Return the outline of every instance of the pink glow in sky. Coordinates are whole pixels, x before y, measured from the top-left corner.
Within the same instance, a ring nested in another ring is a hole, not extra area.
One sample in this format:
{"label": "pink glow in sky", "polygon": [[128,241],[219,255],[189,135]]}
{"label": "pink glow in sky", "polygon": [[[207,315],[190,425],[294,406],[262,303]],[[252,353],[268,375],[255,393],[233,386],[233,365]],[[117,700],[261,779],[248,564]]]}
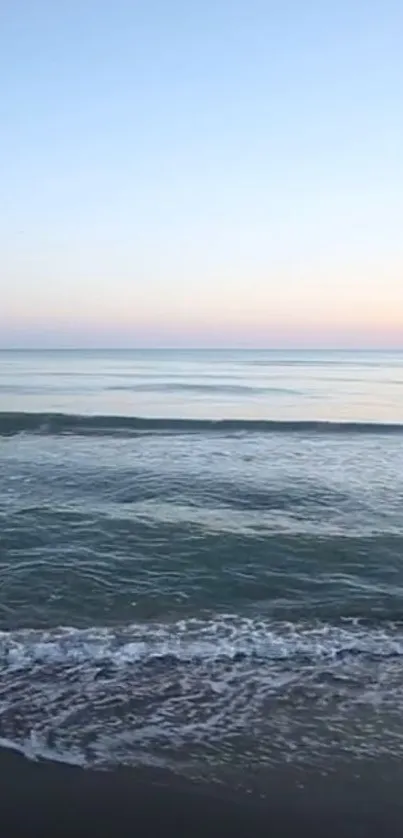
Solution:
{"label": "pink glow in sky", "polygon": [[67,1],[35,3],[8,4],[3,16],[0,61],[3,111],[0,222],[0,345],[77,345],[386,346],[403,346],[403,167],[403,111],[401,104],[403,6],[389,0],[362,4],[285,1],[279,4],[234,1],[191,3],[185,16],[180,1],[151,0],[139,17],[136,4]]}

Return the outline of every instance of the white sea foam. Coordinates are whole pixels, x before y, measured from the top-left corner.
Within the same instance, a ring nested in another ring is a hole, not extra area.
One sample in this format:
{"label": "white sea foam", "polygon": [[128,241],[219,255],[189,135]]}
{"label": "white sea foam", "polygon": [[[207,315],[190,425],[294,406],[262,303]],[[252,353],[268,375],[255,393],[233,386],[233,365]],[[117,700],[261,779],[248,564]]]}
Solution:
{"label": "white sea foam", "polygon": [[0,686],[0,746],[16,748],[31,759],[47,756],[84,765],[148,764],[169,761],[196,764],[258,766],[280,761],[325,763],[329,759],[393,753],[403,757],[403,740],[399,733],[403,706],[403,629],[397,624],[365,626],[356,620],[337,625],[321,623],[280,623],[222,615],[210,619],[83,629],[63,627],[47,631],[22,630],[0,634],[0,659],[2,671]]}
{"label": "white sea foam", "polygon": [[40,736],[33,731],[28,737],[20,742],[9,739],[4,737],[0,737],[0,748],[17,752],[30,761],[36,761],[43,759],[81,767],[86,767],[86,761],[82,752],[76,749],[71,749],[61,750],[58,748],[50,748],[46,743],[45,738]]}
{"label": "white sea foam", "polygon": [[170,657],[179,661],[212,661],[226,658],[230,660],[241,656],[275,661],[298,660],[301,656],[314,662],[337,660],[342,655],[384,657],[403,656],[403,627],[390,623],[386,626],[368,627],[352,620],[341,625],[276,622],[223,615],[210,620],[189,619],[170,623],[133,624],[122,627],[97,627],[86,629],[61,627],[50,630],[19,630],[11,632],[0,632],[0,659],[3,665],[15,669],[42,664],[110,664],[123,665]]}

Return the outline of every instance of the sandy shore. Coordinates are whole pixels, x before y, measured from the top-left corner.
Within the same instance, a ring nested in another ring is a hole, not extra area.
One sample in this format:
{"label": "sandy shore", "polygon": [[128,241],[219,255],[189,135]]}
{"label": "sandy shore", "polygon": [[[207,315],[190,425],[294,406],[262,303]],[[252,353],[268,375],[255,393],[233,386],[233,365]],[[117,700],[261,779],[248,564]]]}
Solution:
{"label": "sandy shore", "polygon": [[373,793],[364,785],[344,789],[341,785],[336,795],[334,784],[316,783],[312,777],[307,789],[292,793],[285,782],[274,776],[272,793],[264,801],[185,783],[159,772],[123,769],[110,772],[96,772],[50,762],[31,762],[14,752],[0,751],[0,837],[5,838],[16,836],[112,836],[116,838],[127,836],[200,836],[278,836],[282,838],[304,834],[329,838],[372,837],[395,838],[403,836],[403,805],[399,802],[402,787],[373,787]]}

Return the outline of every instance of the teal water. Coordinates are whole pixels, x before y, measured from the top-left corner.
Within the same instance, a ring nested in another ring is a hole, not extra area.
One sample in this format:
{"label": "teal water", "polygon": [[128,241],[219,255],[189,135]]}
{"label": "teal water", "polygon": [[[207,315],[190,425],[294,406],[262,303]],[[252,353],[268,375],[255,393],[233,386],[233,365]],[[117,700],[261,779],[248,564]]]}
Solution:
{"label": "teal water", "polygon": [[403,355],[366,353],[140,352],[0,353],[0,741],[32,755],[48,753],[89,765],[163,764],[183,773],[239,783],[277,764],[317,765],[326,773],[339,763],[403,753]]}

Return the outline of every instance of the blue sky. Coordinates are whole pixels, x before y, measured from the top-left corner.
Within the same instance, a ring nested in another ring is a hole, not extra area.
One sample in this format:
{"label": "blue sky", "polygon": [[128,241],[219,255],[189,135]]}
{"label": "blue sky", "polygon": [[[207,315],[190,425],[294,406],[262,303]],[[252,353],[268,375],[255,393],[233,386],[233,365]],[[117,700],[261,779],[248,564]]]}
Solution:
{"label": "blue sky", "polygon": [[1,9],[0,52],[2,131],[0,229],[0,345],[86,345],[403,346],[403,100],[402,2],[363,0],[213,1],[57,0],[5,0]]}

